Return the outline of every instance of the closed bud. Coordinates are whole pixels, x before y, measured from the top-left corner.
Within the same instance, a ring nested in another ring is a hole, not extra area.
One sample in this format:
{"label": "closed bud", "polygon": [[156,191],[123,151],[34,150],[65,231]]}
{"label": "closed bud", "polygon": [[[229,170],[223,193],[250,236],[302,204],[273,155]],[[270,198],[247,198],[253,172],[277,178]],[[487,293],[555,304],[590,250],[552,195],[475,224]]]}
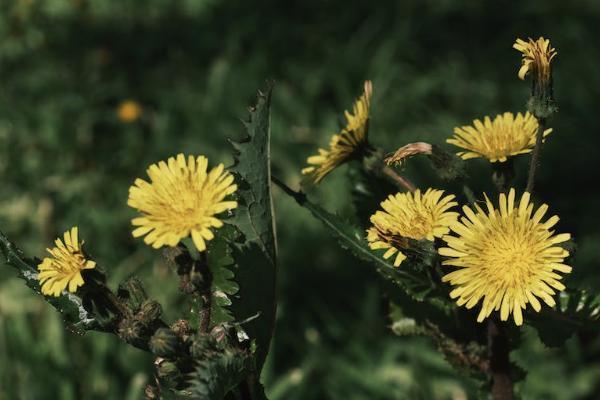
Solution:
{"label": "closed bud", "polygon": [[179,347],[180,343],[178,336],[174,332],[167,328],[159,328],[150,339],[150,348],[153,353],[154,354],[160,357],[169,357],[175,355]]}
{"label": "closed bud", "polygon": [[193,338],[192,344],[190,349],[192,356],[196,358],[200,358],[205,357],[207,353],[217,350],[217,343],[215,339],[212,335],[204,334],[196,334]]}
{"label": "closed bud", "polygon": [[180,374],[178,368],[174,362],[164,360],[158,364],[157,369],[157,374],[159,378],[168,380],[177,378]]}
{"label": "closed bud", "polygon": [[158,319],[159,319],[162,313],[162,306],[157,302],[153,300],[145,300],[141,305],[140,310],[136,316],[136,319],[145,326],[148,326]]}
{"label": "closed bud", "polygon": [[133,276],[129,278],[125,281],[120,284],[117,294],[118,294],[118,297],[125,301],[130,308],[135,311],[139,310],[142,303],[147,299],[147,295],[144,288],[142,282],[138,278]]}
{"label": "closed bud", "polygon": [[440,147],[432,144],[430,156],[429,157],[434,168],[442,180],[449,181],[466,177],[465,165],[463,160],[455,154],[447,152]]}
{"label": "closed bud", "polygon": [[179,319],[170,326],[171,330],[184,341],[188,338],[191,333],[191,329],[190,325],[188,321],[184,319]]}
{"label": "closed bud", "polygon": [[133,343],[140,339],[143,327],[137,320],[131,319],[126,318],[121,321],[119,325],[118,334],[119,337],[128,343]]}

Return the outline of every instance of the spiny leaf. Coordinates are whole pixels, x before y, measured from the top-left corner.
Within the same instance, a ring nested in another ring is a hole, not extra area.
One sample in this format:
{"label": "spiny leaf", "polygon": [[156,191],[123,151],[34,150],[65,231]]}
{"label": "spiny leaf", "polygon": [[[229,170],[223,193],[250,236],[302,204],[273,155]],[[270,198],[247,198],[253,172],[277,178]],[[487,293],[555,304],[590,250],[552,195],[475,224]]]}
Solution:
{"label": "spiny leaf", "polygon": [[232,309],[237,320],[241,320],[260,313],[260,317],[246,324],[244,328],[257,347],[256,353],[258,369],[261,369],[268,351],[274,326],[276,305],[275,296],[277,250],[270,182],[270,114],[271,84],[266,91],[258,94],[257,104],[250,109],[249,119],[244,122],[246,136],[240,141],[230,141],[236,150],[234,167],[230,168],[234,174],[239,188],[237,192],[239,204],[232,221],[241,233],[241,238],[233,243],[233,256],[237,265],[236,276],[240,288],[239,295],[233,302]]}
{"label": "spiny leaf", "polygon": [[254,370],[254,357],[246,352],[231,350],[226,350],[222,352],[210,354],[199,360],[194,371],[190,374],[189,385],[188,389],[191,393],[190,398],[201,400],[222,400],[224,396],[245,380]]}
{"label": "spiny leaf", "polygon": [[[44,299],[60,312],[69,329],[76,333],[81,334],[88,330],[100,330],[100,325],[92,315],[85,309],[79,296],[66,292],[58,297],[48,297],[44,296]],[[26,258],[21,250],[11,242],[0,231],[0,252],[4,257],[6,263],[17,269],[20,278],[24,280],[27,286],[37,293],[41,295],[41,291],[38,278],[37,267],[38,262],[33,259]]]}
{"label": "spiny leaf", "polygon": [[235,229],[229,225],[225,225],[220,231],[210,245],[208,251],[208,264],[212,274],[211,326],[233,321],[234,318],[229,309],[232,303],[232,297],[238,293],[239,287],[234,278],[234,273],[230,268],[234,263],[230,246],[229,241],[233,240],[235,233]]}
{"label": "spiny leaf", "polygon": [[312,215],[322,222],[325,226],[338,240],[341,246],[349,250],[357,257],[374,265],[379,273],[386,279],[394,282],[403,288],[417,300],[422,300],[432,288],[431,284],[420,276],[416,275],[412,275],[395,267],[382,257],[371,250],[364,239],[362,231],[344,221],[339,217],[328,212],[318,205],[309,201],[303,193],[294,191],[278,179],[274,177],[273,182],[283,190],[286,194],[295,199],[298,204],[310,211]]}

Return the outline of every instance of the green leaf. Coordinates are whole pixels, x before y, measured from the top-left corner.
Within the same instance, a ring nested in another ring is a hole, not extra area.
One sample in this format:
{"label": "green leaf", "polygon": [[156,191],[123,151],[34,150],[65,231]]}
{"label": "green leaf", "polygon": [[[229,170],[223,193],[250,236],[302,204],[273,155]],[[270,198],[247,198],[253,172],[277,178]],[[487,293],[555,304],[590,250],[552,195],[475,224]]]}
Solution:
{"label": "green leaf", "polygon": [[[233,350],[225,350],[225,351],[208,355],[200,360],[197,364],[195,370],[190,374],[188,390],[191,392],[191,398],[201,400],[222,400],[224,396],[239,385],[245,380],[255,371],[254,358],[252,355],[245,352]],[[265,399],[263,390],[256,391],[257,388],[247,388],[254,392],[263,393],[262,397],[258,396],[252,396],[253,399]]]}
{"label": "green leaf", "polygon": [[257,347],[256,353],[258,369],[261,369],[268,352],[274,326],[276,306],[275,296],[277,251],[271,192],[270,149],[270,101],[272,88],[270,84],[266,91],[258,94],[257,104],[250,109],[249,119],[243,123],[247,134],[239,141],[230,141],[236,150],[234,166],[230,169],[236,176],[238,200],[239,204],[231,221],[236,226],[241,234],[239,239],[233,242],[232,253],[236,263],[236,278],[240,288],[238,295],[231,306],[237,321],[259,314],[259,317],[247,323],[244,328]]}
{"label": "green leaf", "polygon": [[364,232],[360,229],[355,227],[343,220],[338,216],[328,212],[318,205],[308,200],[305,194],[294,191],[278,179],[274,177],[273,182],[283,190],[286,194],[295,199],[298,204],[309,211],[316,218],[322,222],[325,226],[339,242],[342,247],[350,251],[357,257],[375,266],[380,274],[385,278],[395,283],[403,288],[417,300],[421,300],[433,289],[431,284],[428,280],[417,274],[413,275],[397,268],[369,248],[367,243],[364,239]]}
{"label": "green leaf", "polygon": [[229,242],[234,240],[235,230],[231,225],[225,225],[209,246],[207,256],[208,260],[208,264],[212,274],[211,326],[234,321],[234,317],[229,309],[232,303],[232,297],[238,293],[239,287],[234,278],[234,272],[230,269],[234,263],[232,252]]}
{"label": "green leaf", "polygon": [[[82,334],[89,330],[101,330],[100,324],[84,307],[81,298],[75,294],[64,291],[59,297],[50,297],[44,296],[44,299],[61,313],[68,328],[75,333]],[[13,266],[18,272],[20,278],[24,280],[27,286],[37,293],[41,295],[41,291],[38,278],[37,268],[38,260],[26,258],[21,250],[15,245],[0,231],[0,250],[5,260],[6,264]]]}

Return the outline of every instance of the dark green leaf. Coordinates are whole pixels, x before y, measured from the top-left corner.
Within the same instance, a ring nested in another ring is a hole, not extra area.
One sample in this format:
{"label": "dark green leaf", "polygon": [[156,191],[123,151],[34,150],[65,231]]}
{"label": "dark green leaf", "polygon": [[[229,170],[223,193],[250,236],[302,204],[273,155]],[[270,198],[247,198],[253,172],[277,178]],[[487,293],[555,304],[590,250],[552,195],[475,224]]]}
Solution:
{"label": "dark green leaf", "polygon": [[270,182],[270,111],[271,85],[265,92],[258,94],[257,104],[250,109],[249,119],[245,121],[246,135],[239,141],[231,141],[236,150],[235,163],[232,169],[236,176],[238,185],[238,198],[239,204],[232,221],[242,235],[233,245],[233,256],[237,265],[236,278],[240,288],[239,295],[232,303],[232,309],[238,321],[259,313],[259,317],[247,323],[244,328],[257,347],[257,363],[260,370],[268,352],[274,325],[276,305],[275,296],[277,250]]}

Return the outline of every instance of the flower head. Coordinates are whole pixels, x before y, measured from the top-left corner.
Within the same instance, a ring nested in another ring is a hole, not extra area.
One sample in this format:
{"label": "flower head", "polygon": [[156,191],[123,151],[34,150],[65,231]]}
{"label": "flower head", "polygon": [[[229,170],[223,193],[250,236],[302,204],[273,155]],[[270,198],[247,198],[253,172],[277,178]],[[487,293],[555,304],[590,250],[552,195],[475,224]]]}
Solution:
{"label": "flower head", "polygon": [[56,247],[47,250],[51,257],[46,257],[38,266],[39,273],[38,278],[40,281],[42,294],[49,296],[59,296],[63,290],[68,289],[69,292],[75,292],[84,282],[81,273],[82,269],[94,269],[96,265],[95,261],[87,260],[82,250],[83,242],[78,242],[78,228],[74,227],[69,231],[65,232],[63,236],[64,242],[58,237],[55,241]]}
{"label": "flower head", "polygon": [[[454,127],[454,136],[446,142],[468,150],[456,153],[464,160],[481,157],[487,158],[490,162],[505,162],[508,157],[531,152],[535,146],[538,121],[533,115],[527,112],[523,115],[519,112],[515,117],[510,111],[495,117],[493,121],[487,115],[482,122],[478,119],[473,121],[473,126]],[[548,129],[543,132],[545,137],[551,133],[553,129]]]}
{"label": "flower head", "polygon": [[122,122],[126,123],[130,123],[135,121],[141,116],[142,112],[142,108],[136,101],[132,100],[126,100],[122,102],[118,105],[117,112],[118,119]]}
{"label": "flower head", "polygon": [[550,41],[541,37],[534,41],[530,37],[527,42],[518,38],[512,47],[522,53],[522,64],[517,76],[523,81],[529,72],[536,74],[534,79],[543,87],[549,83],[551,76],[551,63],[553,59],[557,54],[557,51],[550,45]]}
{"label": "flower head", "polygon": [[394,153],[386,158],[384,161],[387,165],[394,165],[401,164],[409,158],[416,155],[421,154],[431,155],[433,149],[431,144],[424,142],[417,142],[413,143],[410,143],[400,148]]}
{"label": "flower head", "polygon": [[554,294],[565,289],[564,285],[558,281],[562,278],[557,272],[570,273],[571,267],[562,263],[570,252],[557,245],[571,239],[569,234],[556,234],[551,229],[560,219],[555,215],[541,222],[549,206],[544,204],[535,211],[528,192],[524,193],[517,205],[515,201],[515,190],[511,189],[507,195],[500,193],[499,210],[495,208],[486,196],[487,213],[475,204],[475,212],[467,206],[463,207],[465,216],[450,227],[457,236],[447,235],[443,239],[450,246],[438,249],[440,255],[449,257],[443,264],[459,268],[443,277],[443,281],[457,287],[449,294],[453,298],[458,298],[457,304],[471,309],[482,299],[482,306],[477,319],[480,323],[494,311],[500,311],[500,318],[505,321],[512,312],[516,326],[523,323],[522,311],[529,302],[536,312],[541,309],[540,299],[550,306],[555,306]]}
{"label": "flower head", "polygon": [[328,174],[340,165],[344,163],[361,151],[367,142],[367,133],[369,116],[370,102],[372,94],[372,85],[371,81],[366,81],[364,87],[364,91],[360,98],[355,101],[352,113],[345,111],[346,125],[339,134],[334,134],[331,139],[329,145],[329,149],[318,149],[318,154],[312,156],[307,159],[308,167],[302,169],[302,175],[309,175],[310,179],[315,183],[320,183],[324,178]]}
{"label": "flower head", "polygon": [[454,195],[443,196],[443,190],[429,189],[424,193],[417,189],[414,193],[399,193],[395,195],[391,195],[381,203],[382,210],[377,211],[370,219],[373,226],[367,230],[367,240],[372,250],[387,249],[383,256],[386,260],[395,254],[394,266],[399,266],[406,257],[401,249],[408,247],[409,240],[426,240],[433,241],[435,237],[441,237],[449,232],[449,225],[456,221],[458,213],[447,211],[458,204],[454,201]]}
{"label": "flower head", "polygon": [[133,232],[134,237],[144,236],[144,241],[156,249],[165,245],[176,246],[180,240],[191,235],[193,242],[199,251],[205,250],[207,241],[214,237],[211,228],[220,228],[224,224],[215,215],[237,207],[237,202],[225,199],[237,190],[233,176],[224,170],[223,163],[207,172],[208,160],[203,156],[185,158],[182,153],[177,156],[150,166],[147,170],[150,182],[138,178],[129,191],[128,205],[140,211],[143,216],[132,219],[132,224],[137,227]]}

